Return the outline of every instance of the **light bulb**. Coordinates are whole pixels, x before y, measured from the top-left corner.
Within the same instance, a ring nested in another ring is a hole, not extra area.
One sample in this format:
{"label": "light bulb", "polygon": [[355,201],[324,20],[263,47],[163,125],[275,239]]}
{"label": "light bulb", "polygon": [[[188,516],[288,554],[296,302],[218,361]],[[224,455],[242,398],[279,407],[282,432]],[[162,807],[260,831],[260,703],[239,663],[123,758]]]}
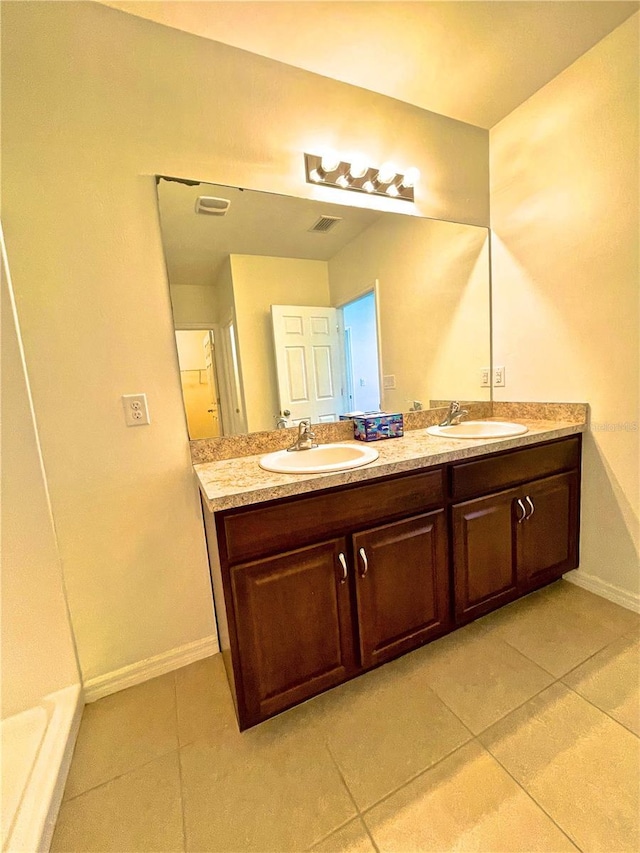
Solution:
{"label": "light bulb", "polygon": [[367,161],[360,155],[355,155],[352,160],[349,170],[349,174],[355,179],[359,179],[364,177],[368,170]]}
{"label": "light bulb", "polygon": [[386,190],[386,194],[390,195],[392,197],[398,197],[399,193],[399,189],[395,183],[390,183]]}
{"label": "light bulb", "polygon": [[375,191],[375,187],[372,181],[368,180],[363,183],[362,187],[367,193],[371,193]]}
{"label": "light bulb", "polygon": [[410,167],[406,172],[402,180],[402,186],[409,188],[414,187],[420,178],[420,171],[415,167]]}
{"label": "light bulb", "polygon": [[323,182],[323,176],[316,167],[310,171],[309,176],[312,181],[317,182]]}
{"label": "light bulb", "polygon": [[397,173],[396,166],[390,162],[386,162],[379,168],[377,178],[378,182],[382,184],[390,184],[394,179]]}
{"label": "light bulb", "polygon": [[334,150],[326,150],[322,156],[321,161],[321,168],[326,172],[333,172],[339,167],[341,160],[339,155]]}
{"label": "light bulb", "polygon": [[346,174],[340,174],[336,180],[336,184],[345,189],[349,187],[351,182]]}

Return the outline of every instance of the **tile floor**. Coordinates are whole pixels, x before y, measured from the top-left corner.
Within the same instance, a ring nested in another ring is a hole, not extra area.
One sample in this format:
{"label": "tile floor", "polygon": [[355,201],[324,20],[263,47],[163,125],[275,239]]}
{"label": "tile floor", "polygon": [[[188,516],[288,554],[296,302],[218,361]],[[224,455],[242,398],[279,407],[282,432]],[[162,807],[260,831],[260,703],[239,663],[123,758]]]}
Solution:
{"label": "tile floor", "polygon": [[561,581],[380,669],[333,690],[242,734],[238,731],[220,656],[210,658],[101,700],[86,707],[52,847],[53,851],[203,851],[279,853],[286,851],[487,851],[638,851],[640,847],[640,716],[639,683],[640,616]]}

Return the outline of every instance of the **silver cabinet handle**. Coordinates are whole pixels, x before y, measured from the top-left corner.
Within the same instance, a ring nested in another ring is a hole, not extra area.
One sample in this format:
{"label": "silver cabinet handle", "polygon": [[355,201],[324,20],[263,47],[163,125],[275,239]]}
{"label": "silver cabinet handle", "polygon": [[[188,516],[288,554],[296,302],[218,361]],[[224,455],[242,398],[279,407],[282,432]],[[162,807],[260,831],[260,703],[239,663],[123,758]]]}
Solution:
{"label": "silver cabinet handle", "polygon": [[362,560],[363,564],[363,570],[360,575],[363,579],[366,575],[368,570],[368,562],[365,550],[362,546],[359,550],[359,554]]}
{"label": "silver cabinet handle", "polygon": [[342,568],[343,572],[342,576],[340,579],[340,583],[345,583],[347,579],[348,573],[348,569],[345,557],[343,553],[339,553],[338,558]]}
{"label": "silver cabinet handle", "polygon": [[518,507],[523,510],[522,511],[522,516],[518,516],[517,523],[520,524],[524,521],[527,515],[527,511],[521,499],[518,499],[517,502]]}
{"label": "silver cabinet handle", "polygon": [[533,502],[529,495],[528,494],[525,498],[529,505],[531,510],[527,517],[527,520],[531,518],[534,513],[535,509]]}

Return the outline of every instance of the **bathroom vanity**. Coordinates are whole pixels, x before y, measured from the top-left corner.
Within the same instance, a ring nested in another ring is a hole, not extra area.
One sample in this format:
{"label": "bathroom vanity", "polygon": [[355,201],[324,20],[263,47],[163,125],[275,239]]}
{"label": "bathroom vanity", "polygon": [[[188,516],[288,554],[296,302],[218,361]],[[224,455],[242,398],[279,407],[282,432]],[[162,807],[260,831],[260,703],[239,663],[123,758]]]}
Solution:
{"label": "bathroom vanity", "polygon": [[[427,437],[420,429],[402,439],[380,442],[380,459],[373,465],[343,474],[301,478],[283,474],[281,486],[227,493],[226,498],[207,497],[207,467],[210,483],[217,464],[198,465],[220,641],[242,730],[373,667],[393,659],[562,576],[578,564],[581,427],[549,424],[514,440],[457,443]],[[237,482],[256,457],[226,461],[226,471],[236,470]]]}

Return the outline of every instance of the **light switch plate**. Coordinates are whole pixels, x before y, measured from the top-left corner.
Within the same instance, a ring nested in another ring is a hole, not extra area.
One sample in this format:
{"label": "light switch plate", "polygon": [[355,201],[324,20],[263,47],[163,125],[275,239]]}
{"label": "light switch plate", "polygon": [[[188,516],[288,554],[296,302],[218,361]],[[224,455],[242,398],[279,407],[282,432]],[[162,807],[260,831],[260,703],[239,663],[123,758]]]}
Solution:
{"label": "light switch plate", "polygon": [[494,387],[505,387],[506,383],[505,366],[495,366],[494,369],[494,381],[493,383]]}
{"label": "light switch plate", "polygon": [[482,368],[480,372],[480,387],[491,387],[491,380],[490,382],[491,375],[491,371],[488,367],[486,368]]}

